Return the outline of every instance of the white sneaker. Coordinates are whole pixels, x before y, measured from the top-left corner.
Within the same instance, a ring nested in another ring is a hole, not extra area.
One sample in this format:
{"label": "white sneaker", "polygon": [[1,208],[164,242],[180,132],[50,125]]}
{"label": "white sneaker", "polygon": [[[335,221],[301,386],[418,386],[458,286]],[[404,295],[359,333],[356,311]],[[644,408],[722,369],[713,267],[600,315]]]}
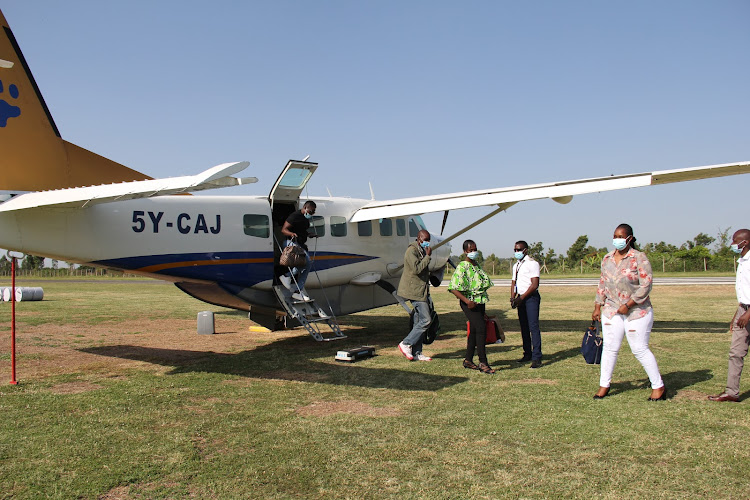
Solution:
{"label": "white sneaker", "polygon": [[419,361],[432,361],[432,358],[422,354],[423,353],[420,353],[416,355],[416,360]]}
{"label": "white sneaker", "polygon": [[330,317],[322,308],[318,308],[318,314],[320,318],[327,319]]}
{"label": "white sneaker", "polygon": [[292,284],[292,280],[291,276],[290,276],[283,275],[279,277],[279,280],[282,285],[289,290],[291,290]]}
{"label": "white sneaker", "polygon": [[412,347],[401,342],[398,346],[399,351],[409,360],[413,360],[414,358],[412,354]]}
{"label": "white sneaker", "polygon": [[312,299],[303,292],[299,292],[297,293],[293,293],[291,296],[293,300],[308,302],[312,301]]}

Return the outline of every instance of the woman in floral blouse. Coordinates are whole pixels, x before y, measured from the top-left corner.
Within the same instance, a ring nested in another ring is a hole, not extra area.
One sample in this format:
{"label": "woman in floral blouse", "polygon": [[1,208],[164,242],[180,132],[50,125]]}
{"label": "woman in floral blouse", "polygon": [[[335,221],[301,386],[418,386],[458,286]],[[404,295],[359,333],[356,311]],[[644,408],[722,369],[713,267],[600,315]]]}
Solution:
{"label": "woman in floral blouse", "polygon": [[648,346],[650,334],[653,323],[653,313],[649,297],[652,286],[652,272],[650,263],[645,254],[634,248],[635,240],[632,228],[627,224],[620,224],[615,230],[613,240],[614,250],[602,259],[600,280],[595,301],[595,308],[591,318],[595,321],[602,321],[603,348],[600,373],[600,387],[593,399],[600,399],[606,397],[609,391],[612,375],[623,338],[626,336],[632,352],[644,368],[650,380],[652,389],[649,401],[666,400],[666,389],[661,377],[655,357]]}
{"label": "woman in floral blouse", "polygon": [[[459,263],[452,278],[448,289],[459,299],[461,308],[469,321],[469,334],[467,338],[467,348],[463,366],[468,369],[476,369],[486,374],[494,374],[495,370],[490,367],[487,359],[485,346],[486,338],[485,313],[485,305],[489,300],[487,290],[494,285],[489,277],[475,261],[478,255],[476,243],[470,239],[463,242],[463,250],[466,255],[465,259]],[[475,349],[478,354],[479,365],[474,365],[473,360]]]}

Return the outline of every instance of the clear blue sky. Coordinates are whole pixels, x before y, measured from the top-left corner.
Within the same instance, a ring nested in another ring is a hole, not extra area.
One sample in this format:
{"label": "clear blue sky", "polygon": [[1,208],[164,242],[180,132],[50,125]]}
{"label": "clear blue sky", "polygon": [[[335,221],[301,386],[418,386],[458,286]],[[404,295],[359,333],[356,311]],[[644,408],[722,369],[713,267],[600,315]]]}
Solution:
{"label": "clear blue sky", "polygon": [[[252,166],[243,174],[259,177],[257,185],[223,190],[223,194],[266,194],[287,160],[309,156],[321,165],[310,184],[309,194],[369,198],[369,180],[378,199],[392,198],[750,160],[750,3],[746,1],[531,1],[377,1],[265,1],[261,2],[133,1],[128,2],[0,0],[0,4],[65,139],[155,177],[187,175],[226,161],[249,160]],[[703,231],[714,237],[720,228],[750,226],[745,210],[750,175],[579,197],[564,207],[549,200],[521,203],[468,233],[484,253],[510,257],[514,240],[539,241],[563,254],[578,236],[586,233],[594,246],[611,246],[612,231],[619,222],[631,223],[640,242],[663,240],[677,245]],[[451,213],[446,234],[456,230],[488,212],[488,207]],[[441,214],[424,218],[439,233]]]}

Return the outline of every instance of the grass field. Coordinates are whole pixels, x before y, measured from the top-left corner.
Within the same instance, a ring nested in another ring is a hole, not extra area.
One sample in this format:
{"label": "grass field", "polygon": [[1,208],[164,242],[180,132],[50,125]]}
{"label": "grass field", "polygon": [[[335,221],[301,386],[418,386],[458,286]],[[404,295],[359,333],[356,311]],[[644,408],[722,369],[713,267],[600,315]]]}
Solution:
{"label": "grass field", "polygon": [[[493,289],[489,311],[499,316],[508,336],[505,344],[488,346],[489,360],[498,371],[493,377],[460,367],[465,345],[465,319],[455,300],[443,289],[433,291],[442,326],[442,336],[424,351],[436,359],[431,363],[407,361],[395,350],[409,323],[402,309],[394,306],[340,318],[347,340],[318,344],[300,330],[272,333],[250,333],[245,315],[216,309],[217,335],[197,335],[195,313],[211,308],[160,282],[52,282],[44,283],[45,301],[18,303],[18,386],[11,386],[9,352],[10,304],[0,302],[0,498],[467,498],[746,498],[750,496],[749,391],[743,391],[740,404],[708,402],[706,396],[724,389],[729,339],[727,326],[735,307],[733,286],[656,287],[652,294],[656,318],[651,344],[668,388],[669,401],[650,403],[646,375],[625,344],[621,350],[610,397],[597,402],[591,398],[598,386],[598,366],[586,366],[577,350],[593,306],[593,287],[541,287],[544,366],[536,371],[514,362],[521,354],[517,320],[507,306],[507,289]],[[352,364],[338,363],[332,358],[339,348],[375,345],[378,356]]]}

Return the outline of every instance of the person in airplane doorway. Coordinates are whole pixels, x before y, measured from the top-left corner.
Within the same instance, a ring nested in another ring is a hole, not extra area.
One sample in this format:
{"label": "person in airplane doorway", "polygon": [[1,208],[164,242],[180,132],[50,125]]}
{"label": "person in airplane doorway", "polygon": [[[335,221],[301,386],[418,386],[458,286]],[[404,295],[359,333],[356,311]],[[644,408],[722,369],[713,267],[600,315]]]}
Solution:
{"label": "person in airplane doorway", "polygon": [[433,360],[422,353],[422,342],[423,336],[430,324],[431,320],[430,310],[428,302],[429,296],[429,279],[430,273],[428,267],[431,260],[430,233],[423,229],[418,232],[417,239],[408,246],[404,258],[404,268],[397,292],[399,296],[410,301],[415,310],[415,315],[412,329],[398,346],[399,351],[409,360],[426,361]]}
{"label": "person in airplane doorway", "polygon": [[614,230],[613,243],[615,249],[602,258],[600,283],[597,290],[592,320],[602,322],[603,347],[601,360],[599,389],[593,399],[602,399],[608,395],[612,376],[623,337],[627,337],[631,350],[648,375],[652,390],[648,401],[666,400],[666,388],[659,371],[656,359],[648,345],[653,321],[653,311],[649,296],[652,286],[652,269],[649,261],[645,254],[634,247],[636,241],[631,225],[621,224]]}
{"label": "person in airplane doorway", "polygon": [[517,260],[512,269],[511,295],[510,299],[511,307],[517,309],[521,331],[523,350],[523,356],[517,362],[522,363],[531,361],[531,368],[540,368],[542,359],[541,334],[539,320],[540,303],[541,297],[538,290],[540,275],[540,266],[533,258],[528,255],[528,245],[526,241],[520,240],[514,244],[514,255]]}
{"label": "person in airplane doorway", "polygon": [[750,342],[750,254],[750,229],[740,229],[734,233],[731,246],[732,252],[740,254],[738,261],[735,286],[738,306],[729,326],[732,334],[730,347],[727,382],[725,391],[720,394],[709,396],[709,400],[719,402],[739,402],[739,396],[740,378]]}
{"label": "person in airplane doorway", "polygon": [[317,234],[309,234],[310,222],[316,210],[316,203],[312,201],[307,201],[300,210],[294,212],[288,216],[281,230],[282,234],[287,237],[284,246],[288,246],[291,242],[295,243],[304,249],[306,257],[306,265],[302,268],[293,268],[279,278],[283,286],[293,292],[292,296],[293,300],[308,301],[312,300],[307,295],[304,289],[307,278],[312,266],[312,262],[306,244],[308,237],[317,237]]}
{"label": "person in airplane doorway", "polygon": [[[488,289],[494,285],[490,278],[476,262],[478,254],[476,243],[472,240],[466,240],[463,244],[463,250],[466,255],[465,259],[459,263],[451,279],[448,290],[459,299],[461,308],[469,322],[469,334],[467,338],[467,347],[463,367],[469,369],[475,369],[487,374],[494,374],[495,370],[490,367],[486,353],[486,333],[485,310],[486,304],[489,300]],[[477,351],[479,363],[478,367],[473,363],[474,351]]]}

